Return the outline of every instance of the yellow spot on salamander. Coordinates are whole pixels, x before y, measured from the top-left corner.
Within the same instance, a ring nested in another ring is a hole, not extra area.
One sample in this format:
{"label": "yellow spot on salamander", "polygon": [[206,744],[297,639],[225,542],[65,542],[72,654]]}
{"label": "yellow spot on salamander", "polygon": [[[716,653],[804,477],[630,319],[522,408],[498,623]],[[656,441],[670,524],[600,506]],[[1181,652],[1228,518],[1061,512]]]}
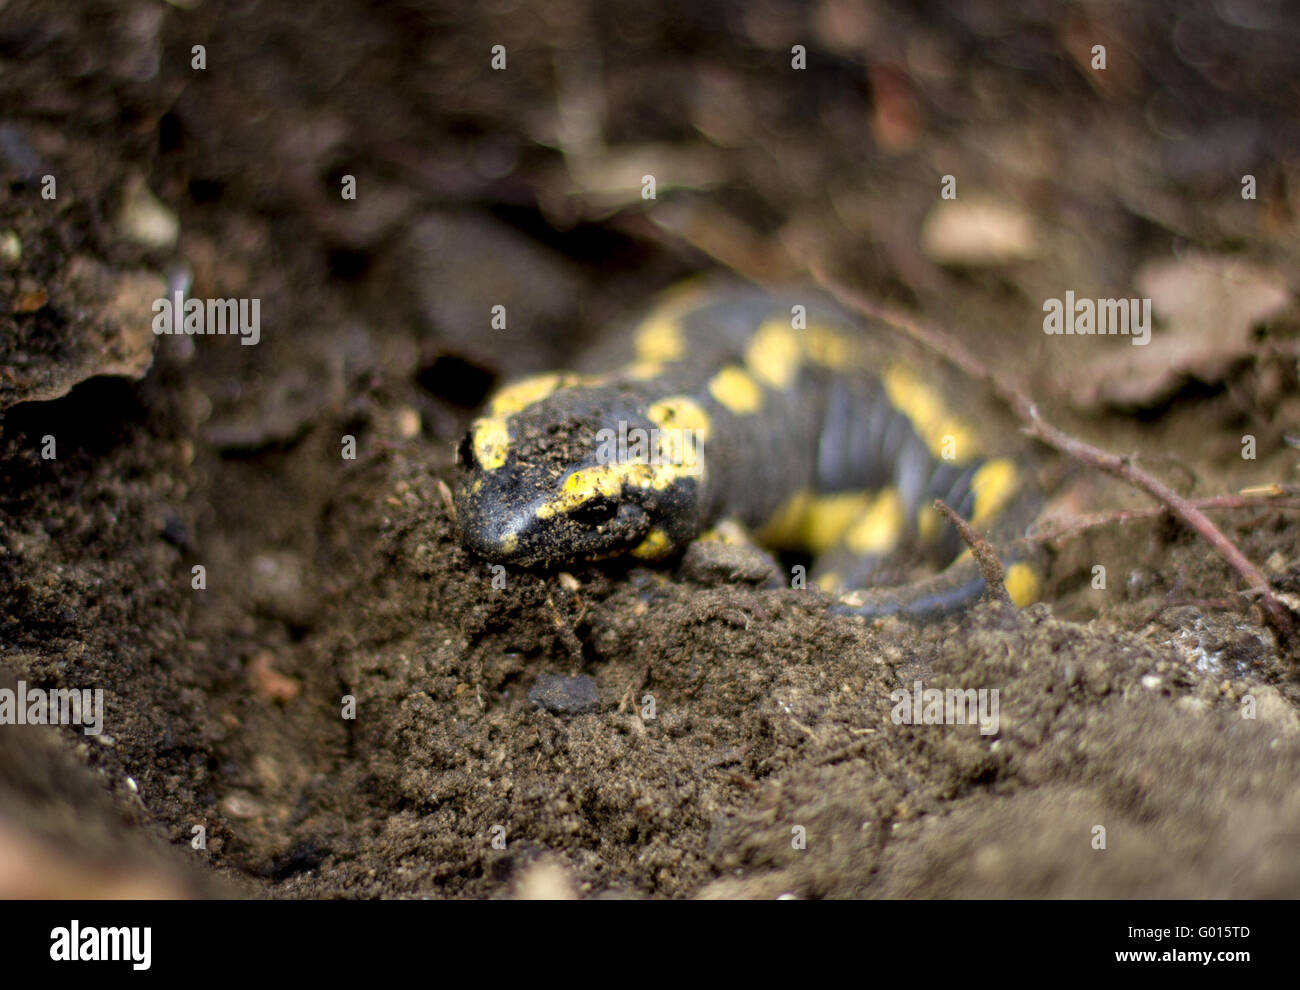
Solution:
{"label": "yellow spot on salamander", "polygon": [[701,441],[706,441],[711,433],[712,425],[711,419],[706,410],[695,400],[686,396],[679,395],[665,398],[650,405],[647,411],[648,417],[659,430],[693,430]]}
{"label": "yellow spot on salamander", "polygon": [[626,488],[650,488],[663,491],[687,477],[702,478],[704,474],[703,446],[711,431],[711,421],[707,412],[694,400],[685,396],[671,396],[652,404],[646,412],[659,434],[654,459],[619,461],[575,469],[565,478],[557,495],[538,508],[537,516],[545,518],[569,512],[596,497],[618,498]]}
{"label": "yellow spot on salamander", "polygon": [[480,467],[486,470],[494,470],[502,466],[506,462],[509,445],[509,435],[506,420],[495,415],[475,421],[472,427],[472,440],[475,457]]}
{"label": "yellow spot on salamander", "polygon": [[655,361],[637,361],[623,369],[622,376],[629,379],[638,380],[653,380],[661,375],[665,367],[663,363]]}
{"label": "yellow spot on salamander", "polygon": [[784,503],[757,533],[759,540],[776,549],[805,549],[817,555],[839,543],[851,525],[864,514],[873,501],[871,494],[862,492],[818,496],[802,490]]}
{"label": "yellow spot on salamander", "polygon": [[859,520],[853,523],[846,533],[844,539],[845,544],[850,551],[860,556],[880,556],[888,553],[896,547],[903,534],[906,523],[906,515],[899,490],[891,487],[883,490]]}
{"label": "yellow spot on salamander", "polygon": [[945,519],[933,506],[927,504],[917,510],[916,524],[918,536],[927,543],[931,543],[937,540],[944,531]]}
{"label": "yellow spot on salamander", "polygon": [[752,374],[763,384],[775,389],[787,389],[793,384],[799,373],[801,354],[799,339],[787,320],[781,317],[773,317],[764,322],[752,338],[745,352],[745,363]]}
{"label": "yellow spot on salamander", "polygon": [[[1041,577],[1036,567],[1029,562],[1019,561],[1005,567],[1003,584],[1014,604],[1019,608],[1037,602],[1041,589]],[[955,558],[954,564],[975,559],[972,551],[967,547]]]}
{"label": "yellow spot on salamander", "polygon": [[815,578],[815,582],[822,591],[833,595],[837,594],[841,591],[843,584],[842,576],[836,572],[827,572]]}
{"label": "yellow spot on salamander", "polygon": [[630,551],[631,555],[640,559],[651,560],[659,559],[667,555],[671,548],[671,543],[667,534],[661,529],[655,528],[650,530],[644,540]]}
{"label": "yellow spot on salamander", "polygon": [[[638,325],[634,334],[635,362],[625,373],[630,377],[655,377],[665,364],[680,360],[686,355],[686,340],[681,318],[697,307],[708,297],[707,284],[698,279],[687,279],[662,293],[656,306]],[[659,369],[653,374],[640,374],[652,367]]]}
{"label": "yellow spot on salamander", "polygon": [[1017,607],[1023,607],[1037,601],[1040,593],[1040,579],[1036,569],[1030,564],[1022,561],[1013,564],[1005,570],[1004,584],[1012,600]]}
{"label": "yellow spot on salamander", "polygon": [[1012,497],[1019,480],[1019,472],[1014,462],[1006,458],[998,458],[989,461],[980,467],[972,477],[971,488],[974,495],[974,506],[971,521],[974,526],[986,523],[997,515]]}
{"label": "yellow spot on salamander", "polygon": [[862,516],[872,501],[871,493],[840,493],[815,497],[809,506],[803,528],[803,544],[812,553],[819,554],[838,544],[855,520]]}
{"label": "yellow spot on salamander", "polygon": [[657,460],[660,464],[681,467],[683,476],[690,474],[700,477],[704,474],[704,448],[712,429],[711,419],[703,407],[693,399],[679,395],[665,398],[650,405],[646,412],[657,434]]}
{"label": "yellow spot on salamander", "polygon": [[563,385],[566,376],[561,373],[546,373],[525,378],[505,386],[492,397],[489,406],[489,415],[497,417],[507,417],[518,413],[531,405],[548,397]]}
{"label": "yellow spot on salamander", "polygon": [[505,464],[509,447],[508,419],[538,402],[545,400],[562,388],[600,385],[604,380],[594,376],[586,376],[568,372],[552,372],[527,377],[506,385],[495,394],[489,402],[486,416],[476,421],[472,427],[474,453],[481,467],[487,470],[493,470]]}
{"label": "yellow spot on salamander", "polygon": [[726,365],[708,381],[708,391],[720,404],[738,416],[756,412],[762,407],[764,398],[762,390],[756,381],[739,365]]}
{"label": "yellow spot on salamander", "polygon": [[760,541],[776,549],[801,549],[801,544],[804,519],[813,497],[811,491],[801,490],[786,500],[756,533]]}
{"label": "yellow spot on salamander", "polygon": [[503,387],[489,401],[488,414],[493,417],[507,417],[520,413],[530,406],[549,397],[562,388],[581,386],[596,386],[604,383],[604,379],[598,376],[582,375],[570,372],[547,372],[518,380]]}
{"label": "yellow spot on salamander", "polygon": [[598,497],[618,498],[628,488],[648,488],[660,491],[667,489],[684,477],[695,476],[698,472],[690,467],[677,464],[651,464],[640,461],[629,461],[604,464],[574,470],[565,478],[557,495],[537,508],[536,515],[540,518],[547,518],[569,512]]}
{"label": "yellow spot on salamander", "polygon": [[855,358],[858,349],[850,338],[841,333],[818,324],[810,324],[806,330],[799,332],[799,339],[802,345],[803,352],[809,361],[820,366],[836,369],[844,369],[858,364]]}
{"label": "yellow spot on salamander", "polygon": [[518,543],[518,535],[515,533],[507,533],[501,538],[500,543],[502,551],[508,554],[513,552],[517,549]]}
{"label": "yellow spot on salamander", "polygon": [[645,462],[616,462],[587,468],[582,468],[572,471],[562,484],[561,493],[566,496],[577,497],[572,504],[576,505],[598,496],[610,497],[620,494],[625,485],[636,487],[650,487],[655,479],[655,467]]}
{"label": "yellow spot on salamander", "polygon": [[[951,413],[937,390],[925,382],[911,370],[901,365],[893,365],[885,371],[882,381],[892,403],[907,416],[933,456],[940,459],[962,462],[972,460],[979,452],[977,434],[969,425]],[[945,458],[945,453],[955,449],[956,458]]]}
{"label": "yellow spot on salamander", "polygon": [[683,329],[675,314],[656,310],[641,324],[636,333],[635,340],[635,353],[638,362],[666,363],[678,360],[684,355],[686,347]]}
{"label": "yellow spot on salamander", "polygon": [[698,539],[706,541],[715,542],[728,546],[749,546],[753,543],[748,537],[744,526],[734,519],[728,518],[720,521],[716,526],[712,527],[701,533]]}

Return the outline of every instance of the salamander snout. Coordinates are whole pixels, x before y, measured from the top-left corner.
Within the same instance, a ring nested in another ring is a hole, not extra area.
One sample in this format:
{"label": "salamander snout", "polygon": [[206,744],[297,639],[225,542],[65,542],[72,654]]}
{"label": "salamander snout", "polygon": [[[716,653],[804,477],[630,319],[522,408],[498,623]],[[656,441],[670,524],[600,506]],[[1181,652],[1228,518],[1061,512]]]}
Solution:
{"label": "salamander snout", "polygon": [[528,484],[527,479],[470,474],[456,493],[456,512],[463,545],[472,552],[491,561],[526,566],[556,564],[581,559],[594,559],[628,551],[643,541],[652,527],[651,514],[637,502],[637,492],[601,495],[574,506],[565,506],[553,487]]}

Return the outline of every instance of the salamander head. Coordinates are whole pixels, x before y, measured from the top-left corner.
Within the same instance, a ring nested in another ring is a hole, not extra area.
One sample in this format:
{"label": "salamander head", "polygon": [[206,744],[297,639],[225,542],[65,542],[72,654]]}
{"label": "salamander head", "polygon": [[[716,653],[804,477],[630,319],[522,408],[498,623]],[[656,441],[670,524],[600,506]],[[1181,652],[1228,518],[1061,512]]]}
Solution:
{"label": "salamander head", "polygon": [[563,384],[519,408],[518,392],[528,393],[531,378],[502,392],[470,429],[458,448],[458,459],[466,471],[456,495],[457,518],[464,546],[489,560],[527,566],[565,563],[629,553],[645,558],[661,557],[683,546],[698,532],[700,496],[703,482],[703,440],[708,428],[701,409],[683,396],[652,402],[636,386]]}

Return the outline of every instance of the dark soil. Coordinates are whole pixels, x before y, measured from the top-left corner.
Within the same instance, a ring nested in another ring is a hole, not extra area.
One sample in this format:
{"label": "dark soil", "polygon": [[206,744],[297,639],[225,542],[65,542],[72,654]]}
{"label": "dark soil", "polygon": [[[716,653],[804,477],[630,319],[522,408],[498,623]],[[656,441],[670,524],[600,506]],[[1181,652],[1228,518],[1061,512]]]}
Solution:
{"label": "dark soil", "polygon": [[[583,566],[566,575],[510,572],[504,589],[459,545],[449,509],[453,445],[494,383],[573,360],[678,277],[727,265],[772,282],[804,281],[813,258],[866,292],[927,315],[1025,383],[1053,421],[1110,450],[1131,453],[1181,492],[1207,496],[1296,478],[1300,122],[1300,13],[1272,3],[1027,4],[546,2],[511,5],[185,3],[14,0],[0,14],[0,685],[104,688],[105,733],[0,725],[0,894],[327,897],[493,897],[560,894],[683,897],[1279,897],[1300,895],[1300,655],[1236,603],[1241,581],[1199,538],[1167,519],[1112,524],[1052,547],[1043,602],[1015,614],[993,605],[930,627],[830,617],[819,592],[763,590],[723,548],[666,567]],[[1137,360],[1129,340],[1045,336],[1044,298],[1135,296],[1144,266],[1194,257],[1284,274],[1282,302],[1228,305],[1204,340],[1158,319],[1159,374],[1143,367],[1116,397],[1101,363]],[[948,173],[966,196],[1010,206],[1033,225],[1032,251],[992,262],[954,259],[922,235]],[[150,302],[185,280],[196,297],[261,299],[261,342],[152,335]],[[1215,516],[1292,605],[1300,594],[1300,534],[1289,511],[1258,509]],[[1001,729],[893,723],[891,691],[923,685],[999,690]],[[1149,501],[1086,467],[1042,451],[1035,460],[1055,518]],[[595,710],[554,682],[549,707],[528,698],[546,674],[593,678]],[[1010,417],[970,384],[972,406],[991,429],[1015,433]],[[1108,46],[1107,70],[1090,68],[1092,44]],[[494,305],[510,313],[506,332],[489,329]],[[808,69],[789,68],[794,44],[807,46]],[[173,217],[180,237],[148,234]]]}

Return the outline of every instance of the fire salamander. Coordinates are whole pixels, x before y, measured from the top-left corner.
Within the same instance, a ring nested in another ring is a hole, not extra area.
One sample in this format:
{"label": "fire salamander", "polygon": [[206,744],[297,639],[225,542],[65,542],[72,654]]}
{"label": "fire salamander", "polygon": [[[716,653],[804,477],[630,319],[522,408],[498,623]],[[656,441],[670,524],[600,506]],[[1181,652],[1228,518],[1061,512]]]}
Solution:
{"label": "fire salamander", "polygon": [[[662,305],[592,358],[593,370],[544,374],[508,384],[493,397],[457,449],[465,474],[454,501],[464,546],[488,560],[524,566],[556,565],[623,554],[646,560],[668,558],[724,520],[738,521],[770,549],[811,554],[813,581],[835,598],[834,612],[872,617],[895,614],[921,621],[960,611],[984,593],[978,565],[931,503],[940,497],[997,544],[1021,534],[1038,509],[1038,494],[1015,459],[985,454],[973,426],[950,410],[937,386],[901,361],[879,355],[882,334],[872,335],[827,300],[814,295],[774,296],[754,288],[691,287],[670,291]],[[921,549],[947,568],[911,584],[868,588],[893,556]],[[1033,561],[1009,557],[1005,585],[1020,606],[1036,599],[1040,579]]]}

